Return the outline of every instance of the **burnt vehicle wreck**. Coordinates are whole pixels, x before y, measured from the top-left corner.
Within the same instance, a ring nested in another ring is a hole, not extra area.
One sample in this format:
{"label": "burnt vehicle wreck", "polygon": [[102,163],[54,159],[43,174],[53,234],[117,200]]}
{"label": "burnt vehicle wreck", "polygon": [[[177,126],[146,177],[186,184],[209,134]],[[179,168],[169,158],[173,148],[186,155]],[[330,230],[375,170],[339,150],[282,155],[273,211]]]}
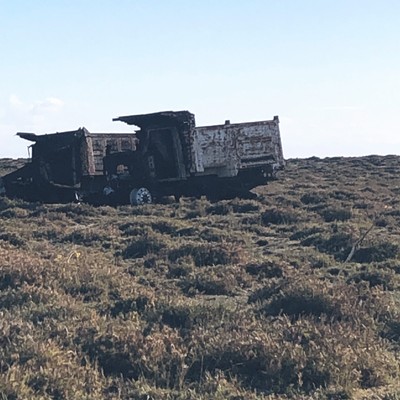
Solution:
{"label": "burnt vehicle wreck", "polygon": [[229,198],[246,195],[256,186],[263,185],[276,178],[276,174],[284,165],[278,117],[264,121],[231,124],[228,120],[222,125],[196,127],[194,115],[187,111],[169,112],[124,116],[113,119],[137,127],[132,133],[91,133],[83,127],[73,131],[41,135],[30,133],[17,133],[21,138],[31,141],[31,160],[23,167],[2,177],[2,190],[7,196],[23,198],[30,201],[56,202],[85,201],[97,204],[119,204],[130,203],[134,205],[149,203],[164,196],[198,196],[205,195],[211,198]]}

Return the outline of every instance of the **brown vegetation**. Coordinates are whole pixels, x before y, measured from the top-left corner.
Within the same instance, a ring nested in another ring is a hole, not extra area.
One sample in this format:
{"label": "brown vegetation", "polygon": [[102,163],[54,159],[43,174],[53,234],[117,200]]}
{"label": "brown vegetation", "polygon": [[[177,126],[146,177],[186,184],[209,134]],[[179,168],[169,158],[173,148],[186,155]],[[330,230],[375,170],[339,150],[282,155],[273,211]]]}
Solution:
{"label": "brown vegetation", "polygon": [[[346,158],[290,160],[279,181],[257,189],[258,199],[211,202],[206,199],[181,199],[179,203],[138,207],[93,207],[85,204],[47,205],[0,198],[0,399],[191,399],[195,400],[256,399],[396,399],[400,397],[400,310],[399,306],[400,158],[395,156]],[[2,173],[18,166],[9,160],[2,160]]]}

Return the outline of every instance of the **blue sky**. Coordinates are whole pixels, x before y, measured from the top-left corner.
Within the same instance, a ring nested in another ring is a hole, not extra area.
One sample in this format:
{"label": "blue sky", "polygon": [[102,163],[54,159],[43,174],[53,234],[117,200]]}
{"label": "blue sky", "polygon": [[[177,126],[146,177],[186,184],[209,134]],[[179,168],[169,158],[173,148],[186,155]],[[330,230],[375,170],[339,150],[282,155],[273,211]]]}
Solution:
{"label": "blue sky", "polygon": [[27,143],[13,135],[18,131],[45,133],[75,129],[83,125],[92,132],[128,132],[129,126],[111,121],[113,117],[166,110],[188,110],[196,114],[197,125],[217,124],[229,119],[234,122],[270,119],[275,115],[279,115],[285,157],[334,156],[400,153],[400,134],[397,118],[400,105],[400,0],[249,0],[245,1],[121,0],[0,0],[0,157],[25,157]]}

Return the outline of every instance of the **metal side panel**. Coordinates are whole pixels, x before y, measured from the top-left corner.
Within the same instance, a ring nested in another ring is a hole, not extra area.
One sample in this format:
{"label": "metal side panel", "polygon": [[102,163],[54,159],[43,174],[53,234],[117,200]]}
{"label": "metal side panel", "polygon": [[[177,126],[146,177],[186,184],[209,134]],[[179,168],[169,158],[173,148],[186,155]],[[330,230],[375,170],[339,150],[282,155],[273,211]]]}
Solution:
{"label": "metal side panel", "polygon": [[262,166],[266,164],[284,164],[279,129],[279,121],[277,117],[272,120],[237,124],[229,124],[213,126],[200,127],[196,128],[194,133],[193,156],[194,164],[191,169],[196,173],[205,174],[209,171],[222,177],[231,176],[235,176],[240,169]]}
{"label": "metal side panel", "polygon": [[90,149],[88,147],[88,151],[90,150],[92,155],[92,164],[93,166],[91,171],[93,175],[103,175],[103,159],[106,153],[108,147],[110,152],[118,152],[130,150],[134,151],[136,148],[137,139],[135,134],[127,133],[91,133],[89,138],[91,143]]}

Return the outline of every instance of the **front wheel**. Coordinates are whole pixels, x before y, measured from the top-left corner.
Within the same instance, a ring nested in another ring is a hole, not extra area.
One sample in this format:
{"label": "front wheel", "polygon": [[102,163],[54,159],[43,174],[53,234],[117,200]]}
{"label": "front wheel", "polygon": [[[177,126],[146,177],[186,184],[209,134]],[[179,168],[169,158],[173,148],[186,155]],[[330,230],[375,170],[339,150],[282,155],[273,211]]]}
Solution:
{"label": "front wheel", "polygon": [[143,187],[139,188],[136,188],[131,191],[129,196],[131,205],[136,205],[151,204],[153,200],[150,192],[147,188]]}

